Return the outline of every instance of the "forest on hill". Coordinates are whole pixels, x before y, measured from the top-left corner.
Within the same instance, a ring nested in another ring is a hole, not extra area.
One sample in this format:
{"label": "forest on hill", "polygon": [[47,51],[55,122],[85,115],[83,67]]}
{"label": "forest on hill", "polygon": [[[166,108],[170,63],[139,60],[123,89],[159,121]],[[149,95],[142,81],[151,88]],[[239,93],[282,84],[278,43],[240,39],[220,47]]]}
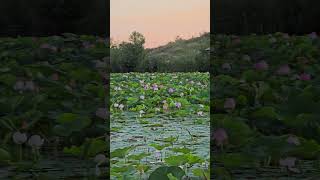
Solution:
{"label": "forest on hill", "polygon": [[205,72],[209,72],[210,42],[210,33],[204,33],[197,37],[185,40],[186,39],[176,38],[175,42],[170,42],[166,45],[150,49],[144,48],[145,38],[140,32],[133,32],[130,37],[128,42],[122,42],[118,44],[111,43],[110,50],[111,66],[112,72],[182,72],[193,72],[191,71]]}

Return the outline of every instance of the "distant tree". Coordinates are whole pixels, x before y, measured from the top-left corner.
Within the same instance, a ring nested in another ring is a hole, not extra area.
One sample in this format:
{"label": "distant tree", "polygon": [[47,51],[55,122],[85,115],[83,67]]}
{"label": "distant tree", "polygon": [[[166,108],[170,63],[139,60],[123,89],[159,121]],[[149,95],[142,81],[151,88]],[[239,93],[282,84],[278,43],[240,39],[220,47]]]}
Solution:
{"label": "distant tree", "polygon": [[145,40],[144,36],[140,33],[135,31],[135,32],[132,33],[129,38],[129,42],[122,42],[119,46],[119,47],[121,54],[120,56],[121,60],[120,59],[122,66],[122,71],[127,72],[129,72],[136,71],[139,64],[144,61],[145,55],[145,50],[144,48]]}
{"label": "distant tree", "polygon": [[132,33],[129,38],[129,41],[137,47],[144,48],[145,41],[145,37],[140,33],[135,31],[133,32]]}

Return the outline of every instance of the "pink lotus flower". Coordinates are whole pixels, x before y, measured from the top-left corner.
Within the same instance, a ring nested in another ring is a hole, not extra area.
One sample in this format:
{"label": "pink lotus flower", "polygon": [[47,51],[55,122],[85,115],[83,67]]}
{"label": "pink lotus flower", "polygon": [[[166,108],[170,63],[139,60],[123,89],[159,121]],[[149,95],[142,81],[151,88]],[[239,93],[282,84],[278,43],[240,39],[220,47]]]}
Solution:
{"label": "pink lotus flower", "polygon": [[157,84],[153,84],[152,87],[153,90],[156,91],[159,89]]}
{"label": "pink lotus flower", "polygon": [[279,75],[286,75],[290,73],[290,69],[289,65],[285,64],[287,65],[283,65],[280,67],[279,68],[276,73]]}
{"label": "pink lotus flower", "polygon": [[181,103],[180,102],[176,102],[175,104],[176,108],[181,108]]}
{"label": "pink lotus flower", "polygon": [[300,75],[299,78],[299,79],[303,81],[307,81],[311,80],[311,78],[310,74],[304,73]]}
{"label": "pink lotus flower", "polygon": [[213,133],[213,138],[215,141],[217,146],[222,146],[222,145],[227,143],[228,137],[227,133],[226,132],[223,128],[220,128],[216,130]]}
{"label": "pink lotus flower", "polygon": [[173,88],[169,88],[168,92],[171,93],[173,93],[175,90]]}
{"label": "pink lotus flower", "polygon": [[235,98],[227,98],[224,103],[224,108],[227,109],[231,109],[231,110],[235,109],[236,105],[236,103],[234,99]]}
{"label": "pink lotus flower", "polygon": [[266,70],[270,67],[269,66],[266,61],[261,61],[257,63],[254,65],[254,66],[256,70]]}
{"label": "pink lotus flower", "polygon": [[308,38],[315,39],[318,37],[316,32],[313,32],[308,35],[310,37]]}

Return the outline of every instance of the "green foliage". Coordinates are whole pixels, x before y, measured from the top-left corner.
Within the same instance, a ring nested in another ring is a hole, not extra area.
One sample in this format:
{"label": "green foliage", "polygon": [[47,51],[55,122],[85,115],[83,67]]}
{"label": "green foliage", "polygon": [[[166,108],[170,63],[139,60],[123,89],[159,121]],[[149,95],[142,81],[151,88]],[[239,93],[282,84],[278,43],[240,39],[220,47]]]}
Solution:
{"label": "green foliage", "polygon": [[176,178],[177,179],[181,179],[185,174],[185,172],[180,168],[176,166],[163,166],[158,168],[150,174],[149,179],[150,180],[172,180]]}
{"label": "green foliage", "polygon": [[148,49],[144,49],[143,45],[145,40],[142,34],[137,32],[133,32],[130,37],[128,42],[123,42],[118,45],[111,45],[111,62],[112,72],[130,72],[134,71],[139,72],[190,72],[195,71],[204,72],[208,72],[210,64],[209,57],[210,53],[206,49],[210,47],[210,40],[209,33],[206,33],[198,37],[187,40],[178,39],[174,42],[168,43],[167,45],[156,48]]}
{"label": "green foliage", "polygon": [[[211,83],[211,123],[214,132],[219,128],[218,134],[214,134],[217,139],[221,138],[225,142],[222,146],[214,140],[212,148],[215,153],[214,160],[218,162],[214,171],[216,178],[227,179],[238,178],[238,175],[234,174],[233,170],[241,170],[248,167],[253,170],[267,166],[274,168],[281,165],[280,161],[287,157],[298,158],[295,167],[304,172],[309,168],[299,164],[308,160],[315,162],[320,156],[319,150],[320,138],[320,122],[319,105],[320,101],[319,80],[319,65],[320,53],[314,49],[319,49],[319,38],[313,38],[309,36],[291,36],[281,33],[265,35],[231,36],[225,35],[214,35],[212,39],[215,50],[212,60],[214,74]],[[235,106],[232,112],[225,107],[227,97],[235,100]]]}

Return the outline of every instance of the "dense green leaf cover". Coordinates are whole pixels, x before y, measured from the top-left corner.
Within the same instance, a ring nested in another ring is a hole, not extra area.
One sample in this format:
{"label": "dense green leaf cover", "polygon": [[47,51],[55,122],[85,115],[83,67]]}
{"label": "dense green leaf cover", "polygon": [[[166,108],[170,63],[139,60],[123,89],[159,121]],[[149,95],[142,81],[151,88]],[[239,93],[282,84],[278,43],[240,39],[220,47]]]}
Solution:
{"label": "dense green leaf cover", "polygon": [[[85,158],[93,162],[94,157],[99,154],[104,154],[107,150],[107,143],[104,138],[107,131],[106,121],[107,113],[105,106],[105,88],[103,82],[105,78],[106,58],[108,54],[107,41],[101,38],[90,36],[78,36],[71,34],[65,34],[61,36],[37,38],[33,37],[5,38],[0,39],[0,124],[1,150],[0,163],[6,162],[7,166],[14,167],[20,162],[32,162],[30,169],[35,169],[44,158],[53,158],[52,150],[57,149],[60,155],[64,151],[65,155],[73,155],[79,158]],[[39,135],[32,138],[31,135]],[[41,156],[35,161],[35,157]]]}
{"label": "dense green leaf cover", "polygon": [[[314,33],[307,36],[291,36],[281,33],[259,36],[254,35],[238,37],[234,36],[216,35],[212,38],[214,49],[212,59],[213,71],[211,85],[211,105],[213,110],[211,114],[211,123],[213,128],[212,149],[214,153],[213,162],[216,176],[227,177],[235,171],[246,167],[255,170],[269,166],[282,167],[302,178],[310,170],[302,165],[302,160],[310,160],[317,162],[320,156],[320,83],[319,73],[320,69],[320,40]],[[320,170],[316,164],[310,168],[318,169],[311,176],[315,176]]]}

